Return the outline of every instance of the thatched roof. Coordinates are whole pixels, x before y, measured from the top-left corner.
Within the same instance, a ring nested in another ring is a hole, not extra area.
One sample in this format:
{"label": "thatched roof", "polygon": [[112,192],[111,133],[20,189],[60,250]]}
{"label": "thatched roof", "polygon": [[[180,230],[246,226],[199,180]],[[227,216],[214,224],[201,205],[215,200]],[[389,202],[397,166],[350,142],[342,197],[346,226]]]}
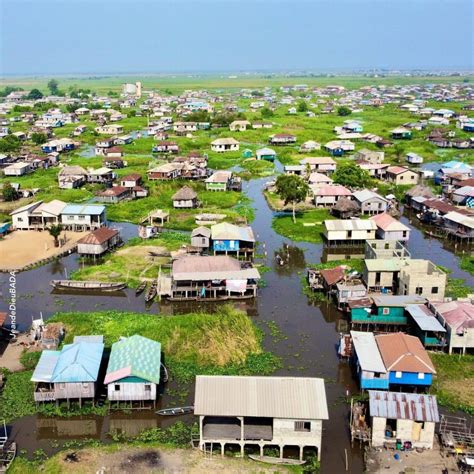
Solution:
{"label": "thatched roof", "polygon": [[196,198],[197,194],[191,187],[187,186],[184,186],[173,195],[172,200],[192,200]]}
{"label": "thatched roof", "polygon": [[419,197],[419,196],[427,198],[434,198],[435,196],[431,189],[429,187],[422,185],[416,185],[408,191],[406,192],[406,196],[413,197]]}
{"label": "thatched roof", "polygon": [[335,210],[341,212],[355,211],[359,210],[359,207],[356,202],[347,198],[342,198],[338,200],[338,202],[333,206],[333,210]]}

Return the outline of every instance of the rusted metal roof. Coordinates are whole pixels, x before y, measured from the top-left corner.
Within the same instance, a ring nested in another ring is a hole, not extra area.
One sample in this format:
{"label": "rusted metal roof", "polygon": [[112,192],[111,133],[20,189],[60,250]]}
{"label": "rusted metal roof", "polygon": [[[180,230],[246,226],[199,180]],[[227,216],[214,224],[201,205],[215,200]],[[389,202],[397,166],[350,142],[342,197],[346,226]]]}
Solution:
{"label": "rusted metal roof", "polygon": [[222,416],[244,416],[295,419],[318,420],[329,419],[324,381],[320,378],[298,377],[212,376],[196,376],[196,382],[194,410],[195,415]]}
{"label": "rusted metal roof", "polygon": [[432,395],[397,392],[392,392],[369,390],[369,411],[371,417],[378,417],[390,419],[403,419],[416,421],[439,422],[439,414],[436,396]]}

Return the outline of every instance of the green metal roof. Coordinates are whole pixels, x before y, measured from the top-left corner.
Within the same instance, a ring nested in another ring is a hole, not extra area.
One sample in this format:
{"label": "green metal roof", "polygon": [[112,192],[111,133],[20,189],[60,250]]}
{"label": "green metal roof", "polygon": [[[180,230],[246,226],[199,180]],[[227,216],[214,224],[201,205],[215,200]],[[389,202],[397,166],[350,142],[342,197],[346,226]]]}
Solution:
{"label": "green metal roof", "polygon": [[111,383],[129,377],[136,377],[159,385],[160,379],[161,353],[161,344],[157,342],[139,335],[135,335],[123,339],[113,344],[106,375],[104,382],[106,384]]}

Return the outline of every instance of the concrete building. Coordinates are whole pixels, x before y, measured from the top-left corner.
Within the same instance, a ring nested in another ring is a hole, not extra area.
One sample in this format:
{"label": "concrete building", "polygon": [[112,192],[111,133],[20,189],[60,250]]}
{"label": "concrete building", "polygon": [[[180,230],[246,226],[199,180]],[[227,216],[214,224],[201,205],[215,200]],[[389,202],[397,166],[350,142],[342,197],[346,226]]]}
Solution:
{"label": "concrete building", "polygon": [[323,422],[329,418],[324,383],[324,379],[301,377],[261,377],[229,376],[196,376],[194,412],[199,418],[199,448],[204,451],[210,445],[220,445],[223,455],[227,445],[238,446],[243,456],[245,445],[257,445],[262,456],[266,446],[277,446],[280,452],[280,458],[284,458],[285,446],[298,447],[301,460],[303,457],[305,448],[315,448],[320,460]]}
{"label": "concrete building", "polygon": [[31,165],[29,163],[23,162],[18,162],[10,165],[4,168],[3,171],[4,176],[22,176],[32,171]]}
{"label": "concrete building", "polygon": [[460,352],[464,354],[468,351],[474,349],[474,306],[472,303],[460,301],[452,301],[450,302],[435,302],[428,304],[428,308],[432,311],[438,320],[446,330],[447,345],[449,353],[456,352]]}
{"label": "concrete building", "polygon": [[394,218],[389,214],[384,213],[373,216],[370,219],[375,222],[377,226],[377,230],[376,232],[377,238],[382,239],[386,241],[392,241],[405,242],[409,240],[410,228],[405,225],[398,220]]}
{"label": "concrete building", "polygon": [[371,422],[371,443],[373,447],[396,446],[397,440],[400,440],[402,445],[406,442],[410,442],[412,448],[432,449],[435,435],[435,424],[440,421],[436,396],[432,395],[406,393],[400,392],[388,392],[376,390],[369,390],[369,414]]}
{"label": "concrete building", "polygon": [[388,206],[388,201],[384,198],[376,193],[369,190],[363,190],[359,191],[352,192],[352,197],[359,206],[362,214],[376,214],[383,213],[387,210]]}
{"label": "concrete building", "polygon": [[239,149],[239,142],[233,138],[220,138],[211,142],[211,150],[217,152],[221,152],[238,151]]}
{"label": "concrete building", "polygon": [[399,275],[398,294],[407,295],[419,295],[431,300],[441,301],[444,299],[447,280],[447,274],[430,261],[421,259],[409,259],[404,261],[401,267]]}
{"label": "concrete building", "polygon": [[377,226],[372,220],[353,219],[351,220],[325,220],[324,223],[325,228],[324,232],[324,236],[328,245],[336,245],[340,244],[353,245],[357,245],[365,244],[366,241],[375,239]]}

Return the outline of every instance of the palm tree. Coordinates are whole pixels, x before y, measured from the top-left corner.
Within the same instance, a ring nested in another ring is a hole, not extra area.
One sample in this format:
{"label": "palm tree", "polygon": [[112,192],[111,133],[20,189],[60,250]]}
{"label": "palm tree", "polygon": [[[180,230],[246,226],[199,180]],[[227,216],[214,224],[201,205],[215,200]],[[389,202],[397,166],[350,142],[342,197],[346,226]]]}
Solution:
{"label": "palm tree", "polygon": [[48,228],[48,231],[50,234],[54,239],[54,241],[55,247],[59,247],[59,237],[61,233],[62,229],[62,226],[59,224],[55,224]]}

